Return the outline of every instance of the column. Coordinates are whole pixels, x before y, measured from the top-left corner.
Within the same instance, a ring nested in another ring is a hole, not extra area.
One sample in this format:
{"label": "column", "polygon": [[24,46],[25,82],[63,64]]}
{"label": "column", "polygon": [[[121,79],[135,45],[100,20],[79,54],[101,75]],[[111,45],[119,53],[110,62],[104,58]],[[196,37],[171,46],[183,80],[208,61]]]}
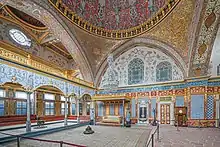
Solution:
{"label": "column", "polygon": [[93,121],[93,125],[95,125],[95,117],[96,119],[95,114],[95,101],[92,101],[90,105],[90,120]]}
{"label": "column", "polygon": [[80,99],[76,98],[76,109],[77,121],[78,125],[80,123],[79,110],[79,100]]}
{"label": "column", "polygon": [[26,127],[26,132],[31,132],[31,117],[30,119],[31,109],[30,98],[31,92],[29,91],[27,91],[27,114]]}
{"label": "column", "polygon": [[68,97],[66,95],[65,98],[65,103],[64,107],[65,105],[64,109],[64,113],[65,117],[64,120],[64,124],[65,126],[68,125],[67,120],[67,101]]}
{"label": "column", "polygon": [[172,125],[176,124],[174,122],[175,117],[174,114],[174,101],[171,101],[170,110],[170,124]]}
{"label": "column", "polygon": [[220,117],[220,113],[219,115],[220,111],[220,110],[219,106],[220,107],[219,103],[220,105],[219,94],[217,94],[215,99],[216,103],[216,111],[215,109],[216,113],[216,117],[215,115],[216,121],[216,127],[220,127],[219,125],[220,123],[219,124]]}
{"label": "column", "polygon": [[149,124],[149,116],[150,118],[149,111],[149,100],[146,105],[147,105],[147,109],[146,112],[147,110],[146,114],[147,120],[147,124]]}
{"label": "column", "polygon": [[124,121],[125,117],[125,100],[123,100],[123,115],[122,124],[124,127],[125,123]]}

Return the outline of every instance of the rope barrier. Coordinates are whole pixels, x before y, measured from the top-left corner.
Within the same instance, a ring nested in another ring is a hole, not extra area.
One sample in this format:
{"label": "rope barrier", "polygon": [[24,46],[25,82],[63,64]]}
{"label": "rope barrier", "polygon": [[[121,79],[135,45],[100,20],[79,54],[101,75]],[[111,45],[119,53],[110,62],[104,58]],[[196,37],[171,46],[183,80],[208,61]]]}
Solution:
{"label": "rope barrier", "polygon": [[49,140],[45,139],[41,139],[29,137],[25,137],[21,135],[17,135],[1,132],[0,133],[0,134],[7,135],[19,138],[23,138],[26,139],[39,141],[46,142],[55,143],[64,144],[76,147],[87,147],[83,145],[79,145],[75,144],[62,141]]}

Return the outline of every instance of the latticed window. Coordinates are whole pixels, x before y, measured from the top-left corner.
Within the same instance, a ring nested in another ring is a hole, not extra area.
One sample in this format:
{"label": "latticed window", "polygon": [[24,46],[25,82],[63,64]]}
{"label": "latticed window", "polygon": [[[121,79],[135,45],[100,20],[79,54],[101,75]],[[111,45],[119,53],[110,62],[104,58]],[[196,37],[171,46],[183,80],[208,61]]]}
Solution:
{"label": "latticed window", "polygon": [[129,63],[128,68],[128,83],[129,85],[142,83],[144,79],[144,63],[141,59],[137,58],[134,59]]}
{"label": "latticed window", "polygon": [[220,73],[220,63],[217,67],[217,74],[219,77]]}
{"label": "latticed window", "polygon": [[159,82],[164,81],[168,81],[172,80],[172,67],[171,63],[170,63],[166,61],[162,62],[161,62],[157,65],[156,70],[156,81]]}
{"label": "latticed window", "polygon": [[19,115],[26,115],[26,111],[27,109],[26,105],[27,105],[26,101],[17,101],[16,104],[16,114]]}

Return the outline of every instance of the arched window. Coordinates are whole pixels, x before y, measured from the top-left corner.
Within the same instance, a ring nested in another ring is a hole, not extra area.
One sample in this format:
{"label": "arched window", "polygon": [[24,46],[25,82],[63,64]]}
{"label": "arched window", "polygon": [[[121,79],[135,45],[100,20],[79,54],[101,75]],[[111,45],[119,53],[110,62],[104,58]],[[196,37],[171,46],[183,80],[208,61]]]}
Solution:
{"label": "arched window", "polygon": [[140,59],[138,58],[133,59],[129,64],[128,67],[128,83],[129,85],[134,84],[136,84],[143,83],[144,77],[144,62]]}
{"label": "arched window", "polygon": [[157,65],[156,70],[156,81],[159,82],[164,81],[168,81],[172,80],[172,66],[169,62],[165,61],[163,62],[161,62]]}
{"label": "arched window", "polygon": [[220,74],[220,63],[217,67],[217,76],[219,76]]}

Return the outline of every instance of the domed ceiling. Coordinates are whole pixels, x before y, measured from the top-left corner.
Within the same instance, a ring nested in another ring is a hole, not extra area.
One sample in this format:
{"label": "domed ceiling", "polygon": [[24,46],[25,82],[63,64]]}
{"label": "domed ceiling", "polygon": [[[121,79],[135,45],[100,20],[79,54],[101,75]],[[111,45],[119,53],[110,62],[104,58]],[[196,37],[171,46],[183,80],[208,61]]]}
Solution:
{"label": "domed ceiling", "polygon": [[74,11],[77,15],[86,20],[90,23],[96,26],[103,27],[101,28],[112,30],[119,30],[126,29],[137,26],[137,25],[141,24],[154,15],[160,8],[164,7],[166,0],[113,0],[62,0],[65,5],[70,9]]}
{"label": "domed ceiling", "polygon": [[143,33],[149,30],[156,25],[168,15],[179,2],[179,0],[59,0],[48,0],[55,8],[73,23],[79,27],[93,34],[107,38],[120,39],[129,38],[134,37]]}

